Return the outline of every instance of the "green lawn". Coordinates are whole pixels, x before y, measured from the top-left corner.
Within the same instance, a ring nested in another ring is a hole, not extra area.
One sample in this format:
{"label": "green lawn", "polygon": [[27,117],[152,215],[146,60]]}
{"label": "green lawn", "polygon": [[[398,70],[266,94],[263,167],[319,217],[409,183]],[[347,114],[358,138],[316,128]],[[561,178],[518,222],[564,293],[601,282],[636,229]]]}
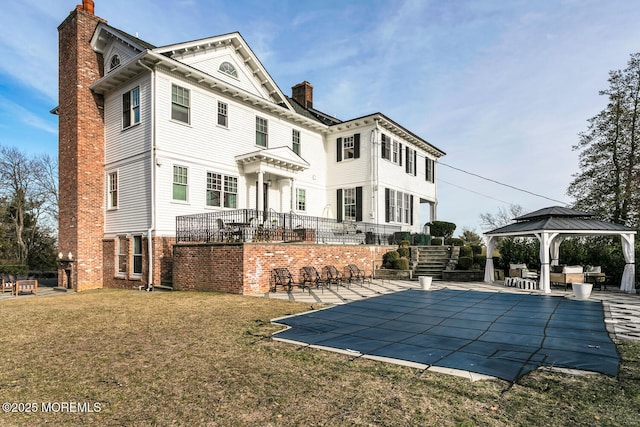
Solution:
{"label": "green lawn", "polygon": [[[311,309],[307,304],[224,294],[186,292],[156,293],[115,290],[102,290],[54,297],[22,297],[0,302],[3,326],[0,338],[0,401],[26,403],[39,410],[35,413],[0,413],[0,425],[74,425],[119,426],[182,425],[195,426],[344,425],[389,426],[428,425],[484,426],[513,425],[614,425],[625,426],[640,425],[640,342],[618,342],[622,363],[618,379],[599,375],[578,376],[539,371],[526,376],[513,386],[501,380],[472,382],[460,378],[362,359],[352,360],[346,356],[272,341],[269,335],[278,329],[269,319]],[[77,402],[101,411],[92,413],[42,412],[42,403],[53,403],[44,409],[63,409],[62,402]]]}

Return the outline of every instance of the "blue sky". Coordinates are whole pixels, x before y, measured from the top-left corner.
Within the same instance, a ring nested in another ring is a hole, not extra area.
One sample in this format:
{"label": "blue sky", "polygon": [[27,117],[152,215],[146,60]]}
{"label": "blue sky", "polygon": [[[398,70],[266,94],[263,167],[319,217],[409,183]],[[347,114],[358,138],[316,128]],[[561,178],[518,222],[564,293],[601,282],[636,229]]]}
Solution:
{"label": "blue sky", "polygon": [[[341,1],[329,0],[216,1],[194,0],[95,0],[95,12],[110,24],[158,46],[239,31],[285,94],[290,95],[290,87],[306,79],[314,85],[314,107],[345,120],[380,111],[447,153],[441,163],[561,201],[571,202],[565,191],[578,169],[578,153],[572,150],[589,119],[604,108],[607,100],[597,93],[607,87],[608,70],[624,68],[631,53],[640,51],[640,2],[613,0],[464,1],[394,0]],[[57,153],[57,118],[48,112],[57,105],[57,27],[81,0],[5,1],[0,19],[0,77],[0,145],[18,147],[28,153]],[[479,214],[493,213],[511,203],[522,205],[527,212],[559,203],[495,184],[443,165],[438,168],[438,219],[457,223],[456,235],[465,227],[481,232]]]}

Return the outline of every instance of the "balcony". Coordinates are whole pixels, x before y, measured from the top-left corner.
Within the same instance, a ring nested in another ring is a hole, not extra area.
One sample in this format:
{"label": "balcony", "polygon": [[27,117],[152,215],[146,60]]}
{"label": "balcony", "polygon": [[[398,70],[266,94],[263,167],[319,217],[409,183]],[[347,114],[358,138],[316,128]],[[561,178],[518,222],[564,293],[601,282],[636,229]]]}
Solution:
{"label": "balcony", "polygon": [[302,215],[292,213],[280,213],[273,210],[263,211],[252,209],[240,209],[236,210],[195,214],[176,217],[176,239],[178,243],[248,243],[252,242],[285,243],[299,242],[325,244],[359,244],[382,245],[396,244],[396,233],[401,231],[401,227],[384,224],[378,224],[359,221],[348,221],[338,222],[334,219]]}

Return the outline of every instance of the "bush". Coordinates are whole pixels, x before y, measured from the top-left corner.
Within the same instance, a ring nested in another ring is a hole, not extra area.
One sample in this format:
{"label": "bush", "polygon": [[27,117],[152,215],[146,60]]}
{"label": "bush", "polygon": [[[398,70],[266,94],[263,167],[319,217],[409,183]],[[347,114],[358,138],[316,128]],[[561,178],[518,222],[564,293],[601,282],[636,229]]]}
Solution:
{"label": "bush", "polygon": [[399,247],[397,250],[398,253],[401,258],[407,258],[409,257],[409,253],[410,251],[408,247]]}
{"label": "bush", "polygon": [[383,267],[386,268],[390,269],[395,268],[394,266],[394,262],[401,257],[397,250],[396,252],[394,249],[394,251],[390,251],[384,254],[383,257]]}
{"label": "bush", "polygon": [[407,258],[399,258],[393,261],[394,269],[401,270],[408,270],[409,268],[409,262]]}
{"label": "bush", "polygon": [[475,245],[470,245],[471,249],[472,249],[472,253],[475,255],[480,255],[482,252],[482,247],[481,245],[477,245],[473,244]]}
{"label": "bush", "polygon": [[471,269],[473,262],[473,258],[469,257],[460,257],[458,260],[457,268],[455,269],[462,270],[467,270]]}
{"label": "bush", "polygon": [[445,243],[449,245],[458,246],[464,246],[464,240],[463,240],[459,238],[450,238],[445,240]]}
{"label": "bush", "polygon": [[451,238],[457,226],[453,223],[442,221],[434,221],[427,224],[430,228],[430,232],[432,236],[447,238]]}
{"label": "bush", "polygon": [[431,245],[436,246],[441,246],[443,242],[442,238],[432,238],[431,243]]}
{"label": "bush", "polygon": [[462,257],[472,257],[472,249],[468,246],[461,246],[460,249],[459,256]]}
{"label": "bush", "polygon": [[479,270],[484,270],[486,265],[486,256],[478,255],[474,255],[473,258],[473,265],[475,266],[477,265]]}
{"label": "bush", "polygon": [[411,237],[412,245],[417,246],[426,246],[430,244],[431,237],[429,235],[422,233],[415,233],[411,235]]}
{"label": "bush", "polygon": [[12,274],[17,276],[18,277],[24,277],[28,275],[29,268],[28,265],[0,265],[0,273],[5,274]]}

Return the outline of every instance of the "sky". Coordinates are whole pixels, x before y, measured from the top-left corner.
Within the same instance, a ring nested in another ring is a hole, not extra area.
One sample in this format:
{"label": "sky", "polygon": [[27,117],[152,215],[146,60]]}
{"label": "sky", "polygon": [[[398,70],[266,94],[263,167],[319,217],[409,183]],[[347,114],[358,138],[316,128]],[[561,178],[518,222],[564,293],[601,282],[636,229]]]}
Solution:
{"label": "sky", "polygon": [[[572,150],[591,118],[604,109],[608,100],[598,92],[608,88],[609,70],[624,69],[631,54],[640,50],[640,2],[628,0],[446,0],[172,0],[95,0],[95,13],[111,25],[157,46],[204,38],[239,31],[285,95],[290,95],[292,86],[307,79],[314,87],[314,107],[345,121],[379,111],[446,153],[437,166],[438,220],[456,223],[456,236],[466,228],[482,234],[480,215],[508,208],[510,204],[521,205],[525,212],[573,202],[565,192],[579,168],[579,151]],[[0,145],[17,147],[28,154],[57,154],[57,117],[49,113],[57,104],[57,27],[81,0],[4,1],[0,26],[0,104]],[[426,210],[421,210],[423,223],[429,220]]]}

